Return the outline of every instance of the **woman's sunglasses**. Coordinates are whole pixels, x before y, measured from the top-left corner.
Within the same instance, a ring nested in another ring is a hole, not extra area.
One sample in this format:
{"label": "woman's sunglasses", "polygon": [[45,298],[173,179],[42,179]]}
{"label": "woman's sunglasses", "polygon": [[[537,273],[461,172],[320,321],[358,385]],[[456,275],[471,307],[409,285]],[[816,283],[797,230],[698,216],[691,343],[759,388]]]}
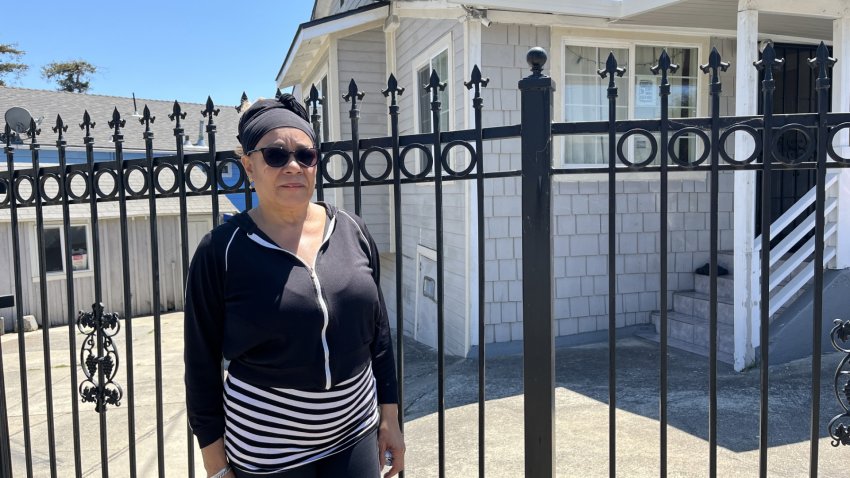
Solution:
{"label": "woman's sunglasses", "polygon": [[292,151],[286,149],[282,147],[275,146],[271,146],[253,150],[246,153],[246,155],[256,152],[261,152],[267,165],[274,168],[282,167],[289,163],[291,157],[293,156],[298,163],[305,167],[315,167],[318,161],[319,155],[317,148],[303,148]]}

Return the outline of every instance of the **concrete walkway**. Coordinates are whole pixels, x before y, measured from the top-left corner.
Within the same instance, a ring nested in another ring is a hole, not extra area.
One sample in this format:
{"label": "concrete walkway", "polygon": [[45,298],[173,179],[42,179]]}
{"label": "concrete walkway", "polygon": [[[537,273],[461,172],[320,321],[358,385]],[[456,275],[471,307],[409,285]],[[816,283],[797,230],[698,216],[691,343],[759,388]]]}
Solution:
{"label": "concrete walkway", "polygon": [[[608,420],[607,343],[559,349],[557,359],[557,477],[608,476]],[[623,477],[659,476],[658,345],[634,337],[618,341],[617,471]],[[668,450],[668,476],[699,477],[708,476],[708,359],[678,351],[670,351]],[[769,477],[808,477],[811,363],[806,360],[770,368]],[[486,477],[523,477],[523,408],[521,356],[501,356],[486,360]],[[719,368],[718,477],[750,477],[758,475],[759,374],[757,369],[738,374],[722,363]],[[436,355],[425,347],[405,342],[405,399],[408,478],[437,477],[437,382]],[[446,477],[478,477],[477,398],[478,364],[476,360],[447,358],[446,377]],[[182,360],[182,313],[164,315],[162,335],[165,474],[169,477],[188,477]],[[136,461],[139,477],[157,476],[153,321],[147,317],[133,320]],[[70,358],[68,328],[56,328],[49,332],[58,477],[73,476],[74,463],[72,432]],[[25,335],[29,411],[34,477],[50,476],[42,330]],[[15,476],[26,476],[20,374],[17,335],[0,336]],[[126,375],[126,323],[116,339],[122,360],[117,380],[124,387],[124,402],[107,412],[109,477],[129,476],[129,437],[128,426],[129,388]],[[831,447],[825,431],[828,420],[840,410],[832,388],[832,374],[841,356],[832,354],[823,356],[819,467],[821,477],[845,477],[850,475],[850,450]],[[90,404],[80,404],[80,437],[83,476],[101,476],[98,416]],[[204,476],[197,451],[195,455],[197,477]],[[75,357],[83,336],[78,334]]]}

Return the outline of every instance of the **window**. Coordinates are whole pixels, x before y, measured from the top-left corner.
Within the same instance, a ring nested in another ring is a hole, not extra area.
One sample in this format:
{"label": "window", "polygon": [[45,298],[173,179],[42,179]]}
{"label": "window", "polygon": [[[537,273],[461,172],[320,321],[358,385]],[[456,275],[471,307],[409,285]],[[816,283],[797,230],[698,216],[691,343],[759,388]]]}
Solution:
{"label": "window", "polygon": [[70,229],[70,237],[65,239],[62,227],[46,227],[44,231],[45,265],[47,273],[63,273],[65,263],[66,239],[70,247],[72,271],[89,271],[89,242],[88,225],[72,225]]}
{"label": "window", "polygon": [[[608,119],[607,79],[600,78],[596,72],[604,67],[609,52],[613,52],[618,61],[618,66],[627,67],[627,74],[618,82],[617,120],[660,118],[660,101],[659,94],[660,76],[653,75],[648,69],[656,63],[664,46],[636,45],[613,47],[584,46],[567,44],[564,51],[564,121],[604,121]],[[671,88],[669,100],[671,118],[694,117],[697,113],[697,69],[698,49],[686,47],[666,47],[672,61],[681,68],[669,77]],[[608,135],[564,136],[562,155],[564,165],[608,165]],[[639,162],[647,157],[651,148],[648,140],[638,135],[631,136],[623,150],[632,162]],[[696,146],[693,138],[685,134],[674,146],[674,154],[683,159],[694,159]]]}
{"label": "window", "polygon": [[[418,133],[428,133],[434,131],[433,117],[431,109],[432,92],[425,89],[430,81],[432,70],[436,70],[441,82],[449,83],[448,48],[431,57],[424,64],[417,68],[418,100]],[[451,126],[449,122],[450,115],[449,90],[448,86],[444,90],[439,92],[438,98],[441,103],[440,120],[440,130],[445,131]]]}

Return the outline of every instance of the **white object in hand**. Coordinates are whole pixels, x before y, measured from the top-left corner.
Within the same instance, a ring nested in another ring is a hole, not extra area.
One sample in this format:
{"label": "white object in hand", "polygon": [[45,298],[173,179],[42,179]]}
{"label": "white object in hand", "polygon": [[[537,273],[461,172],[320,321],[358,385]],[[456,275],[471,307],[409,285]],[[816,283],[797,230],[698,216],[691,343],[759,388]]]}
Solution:
{"label": "white object in hand", "polygon": [[393,459],[393,455],[390,450],[386,450],[384,454],[386,467],[387,466],[392,466]]}

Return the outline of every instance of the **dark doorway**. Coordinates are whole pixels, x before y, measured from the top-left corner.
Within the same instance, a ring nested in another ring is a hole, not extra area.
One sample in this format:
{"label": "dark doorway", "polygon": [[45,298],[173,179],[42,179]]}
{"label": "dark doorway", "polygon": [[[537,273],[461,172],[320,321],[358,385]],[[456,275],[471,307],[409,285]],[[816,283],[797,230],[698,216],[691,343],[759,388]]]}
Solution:
{"label": "dark doorway", "polygon": [[[773,114],[811,113],[816,111],[817,101],[815,86],[817,71],[809,67],[808,59],[816,56],[817,45],[774,44],[777,58],[785,58],[785,63],[775,75],[776,90],[773,101]],[[771,171],[771,194],[770,221],[773,222],[796,203],[805,193],[815,186],[816,174],[814,170]],[[808,140],[805,135],[789,131],[779,141],[779,154],[791,157],[796,157],[803,153],[808,146]],[[761,218],[762,208],[761,201],[756,201],[756,235],[761,234]],[[764,99],[761,89],[762,73],[759,79],[759,115],[764,112]],[[762,172],[757,172],[757,197],[761,197]],[[779,243],[796,224],[770,241],[774,244]],[[806,161],[812,160],[817,153],[816,148]]]}

